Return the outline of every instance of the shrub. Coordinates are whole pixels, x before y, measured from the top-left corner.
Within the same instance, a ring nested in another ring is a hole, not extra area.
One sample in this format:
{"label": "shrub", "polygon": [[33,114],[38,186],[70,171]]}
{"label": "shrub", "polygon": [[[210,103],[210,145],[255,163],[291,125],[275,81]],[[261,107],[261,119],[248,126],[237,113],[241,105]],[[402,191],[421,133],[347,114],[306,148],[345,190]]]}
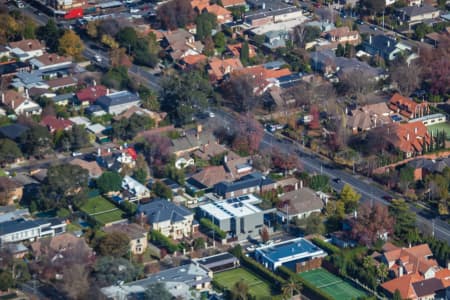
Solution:
{"label": "shrub", "polygon": [[211,222],[212,221],[206,218],[202,218],[201,220],[200,218],[200,225],[204,228],[214,231],[216,235],[223,239],[226,237],[226,232],[220,229],[221,228]]}
{"label": "shrub", "polygon": [[335,246],[330,243],[324,241],[318,238],[313,238],[312,241],[315,244],[319,247],[326,251],[329,254],[337,254],[341,253],[341,249],[336,246]]}
{"label": "shrub", "polygon": [[172,253],[178,250],[179,250],[179,246],[174,243],[169,238],[165,236],[160,232],[156,230],[152,230],[154,231],[151,231],[150,236],[151,241],[158,245],[158,246],[166,248],[169,253]]}

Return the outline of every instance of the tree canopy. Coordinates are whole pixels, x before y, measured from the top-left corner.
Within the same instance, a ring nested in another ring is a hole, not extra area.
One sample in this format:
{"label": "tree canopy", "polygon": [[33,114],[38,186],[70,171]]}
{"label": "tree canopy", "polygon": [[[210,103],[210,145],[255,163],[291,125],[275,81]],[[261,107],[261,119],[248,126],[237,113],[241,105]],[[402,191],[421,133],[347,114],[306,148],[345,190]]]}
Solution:
{"label": "tree canopy", "polygon": [[17,159],[21,157],[22,157],[22,153],[20,149],[15,142],[8,139],[0,139],[0,164],[12,163],[13,162]]}
{"label": "tree canopy", "polygon": [[350,185],[346,184],[345,184],[343,188],[339,197],[339,200],[343,202],[345,206],[345,209],[346,213],[350,213],[354,211],[358,206],[359,199],[361,198],[361,195],[356,192]]}
{"label": "tree canopy", "polygon": [[122,177],[119,173],[115,172],[107,171],[108,172],[104,172],[96,181],[96,184],[102,193],[106,193],[114,191],[118,191],[121,189],[122,183]]}
{"label": "tree canopy", "polygon": [[59,40],[58,44],[59,44],[58,52],[62,55],[70,56],[76,58],[80,58],[83,50],[84,49],[84,45],[80,37],[72,30],[67,30],[61,37]]}
{"label": "tree canopy", "polygon": [[100,255],[104,256],[123,257],[128,254],[130,246],[129,247],[130,240],[127,235],[121,232],[113,232],[109,233],[102,237],[97,245],[96,249]]}

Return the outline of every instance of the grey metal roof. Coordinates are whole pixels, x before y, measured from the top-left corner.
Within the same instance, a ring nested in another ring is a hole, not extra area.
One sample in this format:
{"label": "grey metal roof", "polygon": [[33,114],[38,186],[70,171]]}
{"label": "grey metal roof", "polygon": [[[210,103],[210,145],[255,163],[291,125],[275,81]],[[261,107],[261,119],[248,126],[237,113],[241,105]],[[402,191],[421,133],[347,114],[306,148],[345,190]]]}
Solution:
{"label": "grey metal roof", "polygon": [[439,11],[437,9],[430,5],[423,5],[421,6],[409,6],[403,7],[398,9],[398,11],[410,17],[412,17],[437,11]]}
{"label": "grey metal roof", "polygon": [[26,220],[24,219],[18,219],[16,220],[8,221],[1,223],[0,224],[0,236],[9,234],[11,233],[23,231],[28,229],[35,228],[50,222],[48,219]]}
{"label": "grey metal roof", "polygon": [[139,96],[128,91],[122,91],[118,92],[103,96],[97,99],[95,103],[99,105],[105,109],[109,107],[124,104],[133,102],[140,101],[140,100]]}
{"label": "grey metal roof", "polygon": [[412,285],[416,294],[419,298],[435,294],[435,292],[441,290],[445,289],[445,286],[443,285],[441,280],[437,278],[431,278],[429,279],[423,280],[418,282],[412,283]]}
{"label": "grey metal roof", "polygon": [[57,95],[51,98],[51,99],[53,102],[57,102],[69,100],[73,98],[75,94],[73,93],[67,93],[65,94]]}
{"label": "grey metal roof", "polygon": [[162,222],[167,221],[175,222],[184,221],[185,217],[189,216],[193,214],[193,212],[186,208],[182,206],[177,205],[167,200],[163,199],[157,199],[148,203],[140,205],[138,208],[138,213],[143,213],[147,216],[149,224]]}
{"label": "grey metal roof", "polygon": [[208,282],[212,280],[209,276],[208,271],[196,264],[190,263],[191,264],[184,265],[177,267],[161,271],[145,279],[140,280],[133,282],[127,283],[126,286],[137,285],[146,287],[158,282],[183,282],[191,287],[195,287],[196,285]]}
{"label": "grey metal roof", "polygon": [[264,176],[260,173],[256,172],[251,174],[247,175],[236,181],[232,182],[223,182],[217,183],[214,187],[214,192],[220,195],[224,195],[227,193],[244,189],[272,184],[275,182],[270,178]]}
{"label": "grey metal roof", "polygon": [[397,43],[396,39],[383,35],[376,35],[371,37],[368,41],[363,41],[363,46],[365,51],[372,55],[376,55],[378,54],[383,56],[386,57],[396,49]]}

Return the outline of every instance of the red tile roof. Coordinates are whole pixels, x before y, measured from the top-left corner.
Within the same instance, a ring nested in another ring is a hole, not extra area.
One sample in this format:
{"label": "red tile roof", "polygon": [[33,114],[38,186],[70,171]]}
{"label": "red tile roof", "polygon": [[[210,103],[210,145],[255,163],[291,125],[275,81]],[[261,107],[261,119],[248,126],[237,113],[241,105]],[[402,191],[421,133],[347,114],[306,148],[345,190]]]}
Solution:
{"label": "red tile roof", "polygon": [[242,6],[246,5],[246,1],[244,0],[222,0],[221,2],[224,7],[237,6]]}
{"label": "red tile roof", "polygon": [[193,55],[185,56],[182,60],[188,65],[194,65],[207,60],[207,58],[206,56],[202,54],[197,54],[199,55]]}
{"label": "red tile roof", "polygon": [[426,126],[421,122],[414,122],[412,123],[400,123],[388,124],[384,126],[373,129],[374,131],[378,131],[383,139],[390,144],[395,148],[398,149],[404,153],[422,153],[424,149],[424,145],[429,145],[430,143],[431,137],[428,132]]}
{"label": "red tile roof", "polygon": [[209,72],[212,77],[213,80],[220,80],[224,77],[223,76],[228,74],[234,71],[243,69],[244,68],[240,60],[237,58],[221,59],[213,58],[209,63],[209,68],[210,68]]}
{"label": "red tile roof", "polygon": [[423,278],[419,276],[414,274],[415,275],[406,275],[386,282],[381,285],[382,289],[383,288],[393,295],[397,289],[400,292],[402,299],[415,299],[416,295],[414,290],[412,286],[412,283],[419,281],[421,281]]}
{"label": "red tile roof", "polygon": [[445,288],[450,287],[450,270],[448,269],[444,269],[437,271],[435,274],[435,278],[440,279]]}
{"label": "red tile roof", "polygon": [[40,124],[47,127],[48,128],[50,132],[52,132],[60,130],[65,130],[70,128],[73,126],[73,122],[69,120],[62,118],[58,118],[54,116],[46,116],[41,120]]}
{"label": "red tile roof", "polygon": [[[240,57],[240,53],[242,48],[242,43],[239,43],[235,44],[227,45],[227,50],[231,52],[235,57]],[[256,49],[253,45],[249,44],[249,57],[251,58],[255,56],[256,56]]]}
{"label": "red tile roof", "polygon": [[91,104],[97,100],[99,98],[106,95],[107,93],[107,89],[105,86],[101,85],[95,85],[97,86],[93,86],[87,87],[77,92],[76,94],[77,100],[81,102],[85,102],[87,101]]}
{"label": "red tile roof", "polygon": [[397,93],[390,98],[388,106],[391,109],[395,111],[408,118],[413,118],[417,115],[421,116],[428,111],[428,102],[418,103],[407,97],[400,95],[402,94]]}

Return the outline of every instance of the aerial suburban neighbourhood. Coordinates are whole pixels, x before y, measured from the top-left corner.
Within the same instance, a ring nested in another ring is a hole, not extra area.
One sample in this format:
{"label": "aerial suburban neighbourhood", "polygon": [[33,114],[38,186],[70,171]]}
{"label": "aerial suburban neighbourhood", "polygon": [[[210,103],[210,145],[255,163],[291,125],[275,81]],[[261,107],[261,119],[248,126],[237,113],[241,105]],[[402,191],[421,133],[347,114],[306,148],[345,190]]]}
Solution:
{"label": "aerial suburban neighbourhood", "polygon": [[221,300],[363,300],[450,300],[450,1],[437,0],[0,0],[0,299]]}

